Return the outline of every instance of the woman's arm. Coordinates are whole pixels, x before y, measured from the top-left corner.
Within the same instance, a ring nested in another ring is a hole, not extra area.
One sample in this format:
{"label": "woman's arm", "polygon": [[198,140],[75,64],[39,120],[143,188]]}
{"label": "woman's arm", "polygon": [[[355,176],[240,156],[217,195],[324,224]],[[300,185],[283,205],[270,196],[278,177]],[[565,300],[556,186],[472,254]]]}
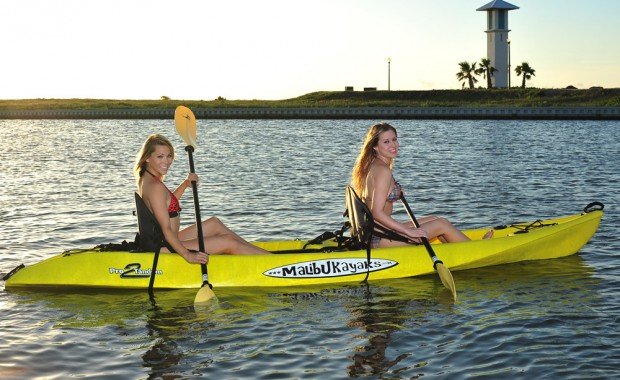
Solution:
{"label": "woman's arm", "polygon": [[187,178],[173,191],[174,195],[179,199],[181,198],[185,191],[188,187],[191,187],[191,182],[195,180],[197,184],[198,182],[198,178],[197,174],[193,173],[189,173]]}

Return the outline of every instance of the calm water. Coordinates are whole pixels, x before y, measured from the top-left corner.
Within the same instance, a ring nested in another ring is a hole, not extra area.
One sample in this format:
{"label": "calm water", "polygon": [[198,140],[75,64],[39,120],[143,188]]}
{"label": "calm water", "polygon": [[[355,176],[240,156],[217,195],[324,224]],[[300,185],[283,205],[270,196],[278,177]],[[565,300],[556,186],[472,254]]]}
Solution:
{"label": "calm water", "polygon": [[[620,219],[617,214],[620,198],[620,122],[567,121],[392,121],[400,131],[401,151],[395,175],[408,192],[408,200],[417,214],[441,214],[463,228],[575,213],[595,199],[606,204],[606,215],[594,239],[576,255],[563,259],[524,263],[453,273],[460,296],[454,304],[436,276],[330,288],[270,289],[216,289],[220,305],[206,309],[193,309],[194,290],[161,292],[154,307],[145,293],[59,293],[0,291],[0,378],[196,378],[378,378],[611,378],[620,376],[620,270],[618,266]],[[134,182],[130,171],[134,156],[148,133],[167,133],[179,151],[168,182],[171,186],[184,178],[188,165],[182,142],[176,135],[172,121],[45,121],[0,121],[0,213],[0,273],[6,273],[20,263],[31,264],[66,249],[133,239],[137,226],[132,215]],[[370,121],[200,121],[195,161],[203,182],[199,189],[203,216],[216,214],[247,239],[309,238],[342,225],[344,186]],[[181,201],[188,211],[193,207],[189,192]],[[192,211],[185,213],[184,222],[191,222]]]}

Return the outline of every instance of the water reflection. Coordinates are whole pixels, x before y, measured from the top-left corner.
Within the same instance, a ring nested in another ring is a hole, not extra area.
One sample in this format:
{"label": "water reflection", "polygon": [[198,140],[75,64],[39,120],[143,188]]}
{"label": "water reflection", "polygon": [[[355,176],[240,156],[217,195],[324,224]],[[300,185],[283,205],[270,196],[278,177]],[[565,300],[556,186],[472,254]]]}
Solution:
{"label": "water reflection", "polygon": [[363,301],[347,307],[353,317],[347,325],[362,330],[368,337],[368,343],[362,347],[357,347],[356,351],[351,357],[353,362],[348,368],[348,377],[372,376],[385,373],[404,359],[411,355],[411,353],[401,353],[392,358],[388,357],[386,352],[392,340],[392,333],[401,330],[410,316],[404,311],[418,301],[409,299],[395,298],[386,295],[390,293],[389,288],[377,288],[374,292],[367,286]]}
{"label": "water reflection", "polygon": [[592,291],[596,292],[596,284],[600,281],[595,277],[593,268],[588,265],[580,255],[576,254],[564,258],[524,262],[462,271],[453,272],[455,279],[463,290],[465,295],[474,299],[480,299],[484,297],[492,299],[503,299],[507,302],[540,302],[551,299],[555,302],[566,302],[577,294],[595,296]]}
{"label": "water reflection", "polygon": [[142,356],[143,366],[148,369],[148,379],[164,378],[177,378],[182,376],[173,374],[181,369],[184,361],[188,355],[184,342],[195,332],[197,325],[203,331],[213,328],[214,324],[209,321],[209,316],[217,305],[216,300],[210,305],[201,307],[198,314],[190,302],[196,291],[192,291],[179,294],[174,293],[176,301],[174,307],[170,307],[169,303],[171,294],[157,294],[153,297],[149,296],[152,306],[147,315],[146,324],[146,334],[151,345]]}
{"label": "water reflection", "polygon": [[[164,374],[169,373],[171,369],[177,366],[180,362],[183,355],[174,339],[174,333],[158,327],[150,317],[146,325],[146,329],[148,337],[153,343],[151,347],[142,355],[143,366],[149,369],[149,379],[159,378]],[[156,320],[170,318],[160,311],[157,310],[153,312],[161,315],[154,315]]]}
{"label": "water reflection", "polygon": [[[618,358],[618,269],[614,259],[618,252],[618,214],[613,212],[620,192],[618,150],[619,122],[579,121],[491,121],[395,120],[402,148],[395,175],[407,190],[415,213],[446,215],[464,228],[577,212],[590,201],[601,200],[609,209],[599,231],[578,257],[453,272],[460,300],[453,304],[436,276],[370,284],[370,296],[358,284],[324,289],[216,289],[220,304],[214,311],[193,309],[194,290],[158,294],[157,310],[149,302],[146,292],[114,294],[84,294],[0,292],[0,362],[25,370],[23,378],[115,375],[120,378],[196,377],[205,372],[215,378],[249,378],[348,377],[489,376],[509,374],[534,378],[578,377],[587,372],[610,378],[618,371],[609,364]],[[179,150],[183,147],[169,120],[0,120],[0,141],[12,141],[0,153],[0,207],[5,213],[0,229],[0,272],[6,273],[20,263],[31,264],[68,249],[131,239],[136,231],[132,197],[135,188],[130,165],[146,134],[166,132]],[[307,238],[338,227],[342,223],[343,191],[369,120],[260,121],[252,120],[200,120],[200,149],[196,151],[197,170],[208,180],[199,188],[204,215],[218,214],[241,235],[250,239]],[[187,164],[179,159],[168,181],[179,183]],[[22,153],[32,151],[32,157],[25,164]]]}
{"label": "water reflection", "polygon": [[[295,377],[301,372],[322,368],[332,374],[339,370],[342,377],[412,376],[438,374],[437,355],[449,350],[449,360],[456,366],[466,366],[474,357],[487,362],[490,356],[505,355],[517,347],[505,342],[520,341],[533,329],[543,336],[554,339],[544,327],[545,323],[590,314],[589,308],[600,299],[597,288],[600,281],[579,255],[561,259],[522,263],[473,270],[453,272],[460,300],[453,304],[450,294],[435,276],[346,285],[331,287],[251,288],[216,288],[219,303],[207,308],[194,308],[195,289],[157,292],[155,305],[150,304],[147,292],[106,293],[101,291],[65,294],[61,292],[23,292],[10,290],[20,308],[35,311],[35,319],[43,316],[42,325],[52,323],[55,331],[90,331],[101,337],[92,338],[95,346],[104,342],[117,352],[110,362],[138,354],[148,378],[199,376],[203,374],[219,376],[244,369],[236,374],[242,378],[254,373],[256,377]],[[321,358],[324,350],[335,353],[340,352],[349,360],[345,367],[339,368],[336,357]],[[489,352],[489,347],[496,347],[496,352]]]}

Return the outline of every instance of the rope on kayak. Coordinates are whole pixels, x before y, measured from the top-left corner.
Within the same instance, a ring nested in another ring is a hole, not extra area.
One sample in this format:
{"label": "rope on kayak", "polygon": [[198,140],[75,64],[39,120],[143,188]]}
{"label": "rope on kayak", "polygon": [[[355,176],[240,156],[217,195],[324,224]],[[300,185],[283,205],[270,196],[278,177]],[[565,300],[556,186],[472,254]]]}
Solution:
{"label": "rope on kayak", "polygon": [[[514,234],[520,234],[529,232],[530,230],[548,226],[553,226],[559,223],[543,223],[542,220],[537,220],[528,224],[523,222],[519,222],[508,225],[502,225],[493,227],[496,230],[500,230],[505,229],[510,227],[518,229]],[[602,211],[604,208],[604,204],[600,202],[595,201],[590,203],[583,208],[583,214],[589,213],[595,211]]]}
{"label": "rope on kayak", "polygon": [[100,251],[122,251],[135,252],[139,250],[138,235],[135,242],[128,242],[124,240],[120,243],[110,243],[98,245],[94,248]]}
{"label": "rope on kayak", "polygon": [[339,245],[336,247],[325,247],[333,250],[335,248],[336,250],[340,249],[343,250],[346,248],[349,238],[343,235],[345,231],[349,230],[350,226],[350,222],[345,222],[341,228],[333,232],[329,231],[324,232],[320,235],[306,242],[301,251],[305,251],[309,245],[316,245],[328,240],[332,239]]}
{"label": "rope on kayak", "polygon": [[500,230],[508,228],[514,228],[518,230],[514,234],[521,234],[526,233],[532,230],[544,227],[557,225],[558,223],[555,222],[551,223],[545,223],[541,220],[537,220],[530,223],[520,223],[520,222],[508,225],[503,225],[492,227],[496,230]]}
{"label": "rope on kayak", "polygon": [[517,228],[515,229],[519,230],[514,233],[516,234],[521,234],[529,232],[531,230],[548,226],[554,226],[558,224],[559,223],[553,222],[555,223],[543,223],[542,220],[537,220],[529,224],[524,225],[522,224],[513,224],[509,227]]}
{"label": "rope on kayak", "polygon": [[70,255],[96,251],[101,252],[139,252],[139,246],[136,241],[130,242],[124,240],[120,243],[113,243],[99,244],[92,248],[73,249],[69,249],[62,252],[62,256],[70,256]]}

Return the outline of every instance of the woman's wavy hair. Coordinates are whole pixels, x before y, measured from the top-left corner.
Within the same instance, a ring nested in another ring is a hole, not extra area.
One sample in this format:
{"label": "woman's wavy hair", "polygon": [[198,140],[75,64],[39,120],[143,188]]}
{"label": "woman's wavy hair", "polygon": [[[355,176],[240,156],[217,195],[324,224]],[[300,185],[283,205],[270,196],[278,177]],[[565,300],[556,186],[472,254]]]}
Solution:
{"label": "woman's wavy hair", "polygon": [[[376,152],[373,148],[377,146],[380,134],[390,130],[397,134],[396,129],[389,124],[384,122],[372,125],[366,136],[362,147],[357,159],[351,175],[351,182],[352,186],[357,193],[362,196],[367,176],[370,170],[370,166],[376,155]],[[389,167],[392,168],[393,160]]]}
{"label": "woman's wavy hair", "polygon": [[170,150],[174,160],[174,149],[172,145],[169,140],[165,137],[159,134],[152,134],[146,139],[136,157],[136,160],[133,171],[139,188],[141,180],[146,170],[147,164],[146,160],[148,159],[155,150],[155,146],[167,146]]}

